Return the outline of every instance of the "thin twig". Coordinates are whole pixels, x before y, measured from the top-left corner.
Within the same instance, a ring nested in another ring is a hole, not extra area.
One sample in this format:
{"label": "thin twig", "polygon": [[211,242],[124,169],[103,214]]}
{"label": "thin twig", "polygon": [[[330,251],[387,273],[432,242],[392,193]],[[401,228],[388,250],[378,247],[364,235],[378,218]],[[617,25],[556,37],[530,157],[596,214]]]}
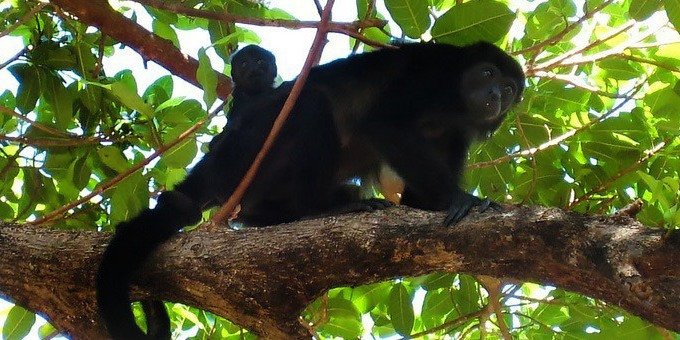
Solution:
{"label": "thin twig", "polygon": [[596,187],[569,203],[566,209],[571,209],[578,204],[588,199],[597,193],[605,189],[614,182],[625,175],[630,173],[638,168],[670,144],[666,141],[662,141],[650,149],[645,151],[642,157],[632,164],[621,170],[616,174],[612,176],[606,181],[601,183]]}
{"label": "thin twig", "polygon": [[3,69],[12,63],[17,60],[22,56],[29,50],[27,49],[29,48],[25,47],[19,51],[13,56],[4,62],[0,64],[0,69]]}
{"label": "thin twig", "polygon": [[37,138],[31,138],[23,136],[9,136],[5,134],[0,134],[0,140],[4,140],[37,147],[70,147],[88,145],[93,145],[100,144],[102,140],[92,139],[59,139]]}
{"label": "thin twig", "polygon": [[504,284],[501,280],[485,275],[479,275],[475,277],[479,283],[483,286],[489,295],[488,298],[490,308],[496,316],[497,325],[504,340],[512,340],[513,338],[507,325],[503,317],[502,303],[501,302],[503,295],[501,291],[502,287]]}
{"label": "thin twig", "polygon": [[646,59],[632,55],[624,54],[626,53],[622,53],[615,56],[632,61],[642,63],[649,64],[669,71],[674,72],[680,72],[680,68],[655,60]]}
{"label": "thin twig", "polygon": [[[578,47],[563,53],[556,57],[533,67],[528,71],[529,75],[534,74],[530,71],[546,70],[551,69],[557,66],[563,66],[567,65],[566,60],[573,59],[580,59],[575,57],[576,55],[581,54],[629,30],[635,26],[636,22],[632,20],[617,28],[608,34],[587,44],[587,45]],[[621,52],[618,49],[622,50],[626,48],[621,45],[608,51],[617,50],[617,54]],[[586,58],[585,56],[580,58]]]}
{"label": "thin twig", "polygon": [[345,29],[356,30],[360,28],[375,27],[382,27],[386,25],[386,21],[377,18],[363,21],[345,22],[335,22],[321,23],[317,21],[306,21],[278,19],[268,19],[252,17],[243,17],[224,12],[218,12],[192,8],[185,6],[180,3],[171,3],[160,0],[131,0],[137,3],[183,15],[225,22],[246,24],[260,26],[282,27],[291,29],[312,28],[318,28],[322,25],[326,27],[327,32],[333,32],[338,29]]}
{"label": "thin twig", "polygon": [[38,122],[34,121],[27,117],[16,112],[10,108],[0,105],[0,112],[12,116],[29,124],[35,128],[43,131],[49,134],[58,136],[62,136],[72,138],[79,138],[76,136],[68,133],[64,131],[58,130]]}
{"label": "thin twig", "polygon": [[611,98],[630,98],[623,94],[613,93],[607,92],[602,90],[595,86],[588,84],[573,76],[546,71],[536,71],[533,76],[541,78],[546,78],[553,79],[565,82],[575,87],[583,89],[589,92],[594,93],[601,96]]}
{"label": "thin twig", "polygon": [[544,40],[537,44],[524,49],[513,52],[512,54],[517,55],[521,55],[541,49],[546,46],[555,44],[568,34],[576,28],[580,28],[583,22],[593,17],[597,13],[613,2],[613,0],[607,0],[595,8],[591,12],[585,13],[585,15],[576,21],[572,23],[567,25],[561,32],[548,39]]}
{"label": "thin twig", "polygon": [[88,201],[92,198],[106,191],[134,173],[150,163],[154,159],[166,152],[173,147],[184,141],[201,127],[207,121],[219,112],[225,104],[223,101],[212,113],[184,132],[172,141],[164,145],[140,162],[106,182],[95,188],[91,193],[56,210],[49,213],[42,217],[27,223],[33,225],[43,224],[60,216],[70,210]]}
{"label": "thin twig", "polygon": [[321,18],[323,13],[323,9],[322,5],[321,5],[319,0],[313,0],[314,3],[318,13],[319,17]]}
{"label": "thin twig", "polygon": [[442,330],[453,328],[467,322],[472,319],[479,318],[487,312],[487,308],[483,308],[475,312],[464,315],[435,327],[426,330],[418,333],[411,334],[408,338],[413,339],[419,338]]}
{"label": "thin twig", "polygon": [[29,20],[36,14],[48,4],[46,3],[40,2],[28,12],[20,19],[11,25],[1,32],[0,33],[0,38],[1,38],[9,34],[13,31],[19,26],[25,23],[25,22]]}

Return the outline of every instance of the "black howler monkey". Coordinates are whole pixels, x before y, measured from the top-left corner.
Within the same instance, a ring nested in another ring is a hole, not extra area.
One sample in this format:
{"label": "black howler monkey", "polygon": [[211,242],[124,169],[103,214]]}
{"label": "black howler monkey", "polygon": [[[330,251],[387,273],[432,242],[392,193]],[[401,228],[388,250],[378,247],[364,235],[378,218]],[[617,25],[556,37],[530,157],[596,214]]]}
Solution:
{"label": "black howler monkey", "polygon": [[[286,222],[362,202],[360,198],[346,193],[343,187],[347,179],[359,176],[376,176],[382,167],[389,167],[405,184],[401,203],[423,209],[448,211],[445,224],[452,225],[464,217],[471,207],[489,203],[463,191],[458,185],[469,145],[475,139],[487,136],[499,126],[511,106],[520,100],[524,85],[524,75],[518,63],[494,45],[481,42],[464,47],[436,44],[408,44],[394,50],[382,50],[352,56],[313,68],[290,117],[241,203],[240,219],[247,224],[264,225]],[[132,220],[120,224],[103,257],[97,279],[98,302],[101,316],[113,338],[131,339],[148,337],[136,326],[130,309],[129,286],[135,273],[154,250],[185,226],[199,222],[201,209],[221,203],[231,194],[255,156],[290,90],[287,83],[236,109],[243,120],[239,129],[224,131],[221,139],[176,188],[161,195],[155,208],[145,210]]]}
{"label": "black howler monkey", "polygon": [[[274,83],[277,73],[277,67],[275,57],[271,52],[256,45],[247,45],[233,54],[231,57],[231,76],[234,86],[232,93],[232,106],[228,115],[229,121],[225,129],[237,129],[241,126],[242,122],[241,112],[246,112],[251,111],[246,108],[239,108],[239,106],[248,105],[259,97],[270,93],[273,88]],[[225,134],[221,134],[214,137],[208,145],[211,150],[222,138]]]}

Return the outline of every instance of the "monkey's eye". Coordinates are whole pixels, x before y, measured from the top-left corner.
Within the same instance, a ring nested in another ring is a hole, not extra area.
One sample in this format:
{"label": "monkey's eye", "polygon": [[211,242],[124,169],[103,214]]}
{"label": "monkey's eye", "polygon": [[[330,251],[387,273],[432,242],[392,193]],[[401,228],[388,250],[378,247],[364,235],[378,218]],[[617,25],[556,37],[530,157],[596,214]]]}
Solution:
{"label": "monkey's eye", "polygon": [[486,78],[490,78],[493,74],[492,70],[488,69],[486,69],[482,71],[482,76]]}
{"label": "monkey's eye", "polygon": [[259,65],[263,65],[265,63],[264,60],[260,59],[258,61],[257,59],[257,64]]}

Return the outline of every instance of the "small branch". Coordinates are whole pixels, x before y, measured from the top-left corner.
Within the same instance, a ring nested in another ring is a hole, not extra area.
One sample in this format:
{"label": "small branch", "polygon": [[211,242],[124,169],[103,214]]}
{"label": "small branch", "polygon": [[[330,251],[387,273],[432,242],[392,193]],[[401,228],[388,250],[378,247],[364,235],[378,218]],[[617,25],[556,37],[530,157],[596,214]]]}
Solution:
{"label": "small branch", "polygon": [[[201,84],[197,80],[198,61],[182,52],[169,41],[158,36],[111,8],[106,0],[92,0],[88,1],[72,0],[52,0],[51,3],[60,7],[69,13],[66,19],[71,19],[70,16],[76,16],[81,23],[96,27],[104,34],[131,48],[141,55],[143,59],[154,61],[175,75],[200,88]],[[215,71],[217,78],[217,94],[220,99],[226,100],[232,89],[231,80],[222,73]]]}
{"label": "small branch", "polygon": [[642,58],[636,56],[623,53],[615,55],[618,57],[632,61],[642,63],[653,65],[660,68],[673,72],[680,72],[680,68],[659,61]]}
{"label": "small branch", "polygon": [[541,78],[545,78],[559,80],[567,83],[575,87],[583,89],[589,92],[595,93],[595,94],[610,98],[630,98],[625,95],[623,95],[616,93],[612,93],[604,91],[595,86],[586,83],[574,76],[545,71],[535,71],[533,76]]}
{"label": "small branch", "polygon": [[22,56],[29,50],[27,49],[29,48],[25,47],[19,51],[13,56],[4,62],[0,64],[0,69],[3,69],[12,63],[17,60]]}
{"label": "small branch", "polygon": [[[531,186],[527,192],[524,198],[522,199],[521,204],[524,204],[532,196],[535,191],[537,186],[538,172],[538,168],[537,164],[536,157],[531,157],[532,175]],[[518,134],[522,139],[526,147],[529,147],[531,144],[527,137],[520,120],[520,115],[516,115],[516,125],[519,133]]]}
{"label": "small branch", "polygon": [[328,0],[324,9],[321,21],[317,30],[316,34],[300,75],[298,76],[290,93],[274,123],[264,143],[244,177],[229,198],[212,218],[211,222],[215,224],[219,224],[228,219],[232,214],[234,210],[241,200],[247,189],[252,182],[265,156],[273,145],[274,141],[280,132],[298,97],[301,92],[310,70],[314,63],[318,61],[326,40],[326,36],[329,29],[327,25],[330,21],[334,0]]}
{"label": "small branch", "polygon": [[29,145],[42,148],[59,147],[70,147],[88,145],[93,145],[100,144],[103,140],[93,139],[55,139],[35,138],[31,138],[23,136],[9,136],[4,134],[0,134],[0,140],[4,140],[22,144]]}
{"label": "small branch", "polygon": [[603,10],[607,6],[613,2],[613,0],[607,0],[595,8],[591,12],[585,13],[585,15],[576,21],[572,23],[567,25],[561,32],[552,37],[542,41],[530,47],[520,50],[513,52],[514,55],[521,55],[536,51],[542,49],[546,46],[553,45],[557,43],[569,33],[575,29],[580,28],[585,21],[593,17],[597,13]]}
{"label": "small branch", "polygon": [[97,79],[104,66],[103,61],[105,46],[106,37],[108,37],[103,33],[102,33],[99,38],[97,63],[96,63],[91,75],[94,79]]}
{"label": "small branch", "polygon": [[82,197],[77,200],[72,202],[33,221],[27,223],[31,225],[39,225],[50,221],[66,213],[70,210],[88,201],[94,197],[103,193],[134,173],[150,163],[151,161],[185,140],[199,129],[202,125],[223,108],[225,103],[223,102],[209,115],[184,132],[172,141],[164,145],[146,158],[129,169],[119,174],[110,180],[93,189],[91,193]]}
{"label": "small branch", "polygon": [[620,178],[630,173],[638,168],[656,154],[662,150],[668,145],[667,140],[659,143],[650,149],[645,151],[643,156],[635,162],[627,167],[621,170],[616,174],[608,178],[607,181],[601,183],[596,187],[579,197],[570,202],[567,207],[569,209],[573,209],[575,206],[599,192],[605,189],[614,182]]}
{"label": "small branch", "polygon": [[512,340],[513,338],[507,325],[503,317],[503,312],[501,303],[502,297],[501,291],[503,284],[500,280],[489,276],[479,275],[476,278],[489,294],[488,299],[490,308],[496,316],[497,325],[504,340]]}
{"label": "small branch", "polygon": [[426,330],[418,333],[411,334],[409,337],[411,339],[415,339],[438,332],[444,330],[454,328],[467,322],[470,320],[482,317],[486,312],[485,308],[478,311],[461,316],[457,318],[444,323],[443,324]]}
{"label": "small branch", "polygon": [[79,136],[65,132],[65,131],[58,130],[38,122],[34,121],[27,117],[16,112],[8,107],[0,105],[0,112],[1,112],[7,115],[12,116],[29,124],[39,130],[41,130],[49,134],[57,136],[61,136],[69,138],[80,138]]}
{"label": "small branch", "polygon": [[375,27],[383,27],[388,23],[384,20],[374,19],[350,22],[333,22],[323,23],[316,21],[307,21],[276,19],[271,19],[243,17],[224,12],[217,12],[192,8],[185,6],[179,2],[175,3],[159,0],[130,0],[141,4],[183,15],[200,18],[231,23],[239,23],[260,26],[281,27],[291,29],[313,28],[317,29],[322,25],[328,27],[326,32],[335,32],[339,29],[351,30],[355,31],[362,28]]}
{"label": "small branch", "polygon": [[313,0],[314,3],[320,18],[323,16],[323,8],[319,0]]}
{"label": "small branch", "polygon": [[[624,45],[620,45],[616,47],[601,53],[598,53],[592,56],[576,58],[575,56],[583,53],[627,31],[635,26],[636,22],[632,20],[627,22],[600,39],[597,39],[584,46],[578,47],[563,53],[552,59],[530,68],[527,72],[528,75],[533,75],[535,71],[544,70],[549,70],[556,67],[562,67],[572,65],[578,61],[578,63],[585,63],[587,60],[591,62],[602,58],[605,53],[610,53],[615,54],[619,53],[625,49]],[[571,58],[572,62],[565,62]]]}

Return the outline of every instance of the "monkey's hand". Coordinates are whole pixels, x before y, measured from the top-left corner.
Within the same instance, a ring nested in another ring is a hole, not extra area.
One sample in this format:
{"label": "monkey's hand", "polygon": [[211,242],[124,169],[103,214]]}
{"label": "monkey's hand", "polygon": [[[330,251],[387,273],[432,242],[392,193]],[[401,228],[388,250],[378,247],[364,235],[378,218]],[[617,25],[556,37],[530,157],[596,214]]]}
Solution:
{"label": "monkey's hand", "polygon": [[453,200],[448,210],[444,223],[445,226],[451,226],[456,224],[467,215],[472,207],[479,206],[480,212],[483,212],[490,208],[497,210],[501,209],[501,205],[488,199],[481,199],[473,195],[463,192],[461,192],[454,195]]}

